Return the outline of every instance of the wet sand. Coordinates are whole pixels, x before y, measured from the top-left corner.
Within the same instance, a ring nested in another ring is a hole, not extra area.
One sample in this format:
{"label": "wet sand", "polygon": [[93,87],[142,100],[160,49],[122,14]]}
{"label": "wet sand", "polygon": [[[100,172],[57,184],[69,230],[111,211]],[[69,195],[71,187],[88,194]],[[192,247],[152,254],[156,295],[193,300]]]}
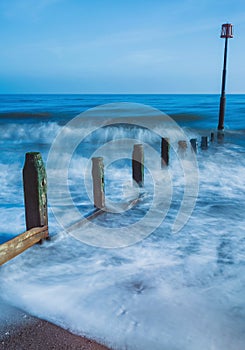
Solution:
{"label": "wet sand", "polygon": [[0,321],[0,350],[51,350],[49,349],[57,350],[79,350],[109,350],[108,348],[96,342],[80,336],[71,333],[55,325],[43,320],[36,318],[8,305],[0,305],[1,318]]}

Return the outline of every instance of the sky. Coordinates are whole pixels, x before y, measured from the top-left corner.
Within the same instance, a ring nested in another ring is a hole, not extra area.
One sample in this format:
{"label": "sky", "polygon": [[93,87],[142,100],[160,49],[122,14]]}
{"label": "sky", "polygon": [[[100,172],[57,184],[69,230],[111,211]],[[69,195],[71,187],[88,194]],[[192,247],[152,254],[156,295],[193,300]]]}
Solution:
{"label": "sky", "polygon": [[234,39],[229,39],[228,58],[228,67],[226,93],[245,93],[245,0],[239,0],[77,0],[0,0],[0,93],[126,93],[220,93],[223,61],[224,39],[220,38],[221,25],[228,22],[234,24]]}

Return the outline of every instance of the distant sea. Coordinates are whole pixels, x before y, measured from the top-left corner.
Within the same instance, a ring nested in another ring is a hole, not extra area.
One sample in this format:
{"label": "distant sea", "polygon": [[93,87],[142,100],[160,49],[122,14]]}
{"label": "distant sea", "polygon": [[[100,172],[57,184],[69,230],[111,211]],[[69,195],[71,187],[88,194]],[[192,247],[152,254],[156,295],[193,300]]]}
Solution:
{"label": "distant sea", "polygon": [[[153,94],[147,95],[143,94],[129,95],[125,94],[119,95],[115,94],[109,95],[95,95],[48,95],[42,94],[40,95],[23,94],[19,95],[0,95],[1,110],[0,108],[1,121],[11,122],[12,119],[21,121],[38,118],[39,121],[47,122],[48,121],[67,122],[69,119],[86,110],[106,103],[129,102],[146,104],[158,109],[170,115],[177,114],[191,114],[199,116],[200,120],[190,126],[209,128],[216,128],[219,108],[219,95],[214,95],[210,94],[204,95],[193,94],[195,95]],[[244,105],[245,99],[245,95],[227,95],[226,112],[226,129],[240,129],[244,128],[244,118],[245,109]],[[183,118],[180,124],[186,123]]]}
{"label": "distant sea", "polygon": [[[26,151],[40,151],[46,165],[52,144],[67,123],[81,113],[104,104],[136,103],[150,106],[170,116],[189,138],[197,138],[198,193],[195,199],[195,207],[188,221],[178,233],[172,233],[171,227],[178,212],[185,190],[185,178],[177,155],[171,149],[169,170],[161,170],[159,164],[155,164],[152,172],[146,170],[143,200],[123,214],[108,213],[96,220],[97,228],[84,228],[85,237],[103,234],[103,227],[109,227],[115,230],[141,220],[147,213],[154,199],[156,186],[171,186],[171,203],[161,224],[154,226],[165,204],[163,200],[154,212],[154,219],[146,221],[140,230],[153,227],[151,234],[134,244],[121,248],[103,248],[76,240],[65,232],[49,206],[49,229],[52,237],[51,241],[32,248],[1,267],[0,276],[0,297],[34,315],[48,320],[72,331],[100,341],[114,349],[167,350],[243,350],[245,346],[245,134],[245,95],[227,95],[224,139],[221,144],[216,139],[219,107],[219,95],[25,95],[0,95],[0,243],[5,241],[25,230],[22,178],[22,171]],[[125,122],[95,133],[78,147],[69,165],[69,178],[68,185],[74,204],[83,215],[93,208],[84,181],[88,161],[96,150],[103,156],[103,146],[111,141],[134,138],[138,142],[150,143],[154,150],[159,149],[160,139],[150,136],[149,130],[127,127]],[[123,202],[134,193],[131,189],[131,162],[128,158],[112,162],[105,170],[105,184],[106,196],[113,203]],[[74,222],[67,209],[62,203],[62,195],[65,203],[65,188],[59,185],[57,179],[57,187],[61,200],[58,210],[68,223]],[[210,136],[211,132],[215,132],[215,143],[210,142],[207,150],[200,150],[200,140],[202,136]],[[64,142],[60,158],[66,157],[69,144]],[[84,118],[84,130],[89,121]],[[151,158],[146,151],[146,162]],[[50,187],[48,195],[55,190]],[[122,146],[118,143],[115,152]],[[80,133],[84,132],[82,123]]]}

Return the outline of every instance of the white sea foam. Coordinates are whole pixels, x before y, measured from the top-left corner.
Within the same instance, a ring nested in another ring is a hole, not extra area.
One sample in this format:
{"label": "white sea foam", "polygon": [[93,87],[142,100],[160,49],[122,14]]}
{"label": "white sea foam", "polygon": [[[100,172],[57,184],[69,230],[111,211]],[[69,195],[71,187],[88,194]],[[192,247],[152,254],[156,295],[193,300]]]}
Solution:
{"label": "white sea foam", "polygon": [[[167,349],[171,348],[180,349],[242,349],[244,344],[244,325],[243,270],[239,260],[239,249],[237,245],[242,237],[238,232],[237,238],[233,232],[234,221],[230,220],[219,232],[215,232],[213,226],[218,229],[219,219],[211,220],[203,214],[210,208],[197,207],[198,215],[193,217],[180,236],[172,237],[167,226],[160,229],[157,235],[135,246],[116,250],[107,250],[91,248],[66,236],[30,250],[2,268],[1,276],[2,282],[1,293],[7,300],[28,311],[77,332],[97,339],[119,349]],[[203,176],[206,182],[205,188],[212,191],[219,178],[220,171],[212,172],[212,181],[206,178],[214,164],[207,162]],[[218,262],[217,254],[227,260],[229,264]],[[238,179],[240,175],[234,175],[233,180]],[[199,217],[199,209],[204,212]],[[201,195],[200,201],[205,200]],[[238,187],[237,180],[234,187]]]}
{"label": "white sea foam", "polygon": [[0,136],[1,142],[5,143],[9,141],[14,144],[29,143],[29,144],[34,142],[37,143],[51,143],[61,127],[57,123],[53,122],[46,123],[42,122],[37,123],[17,123],[3,124],[0,129]]}

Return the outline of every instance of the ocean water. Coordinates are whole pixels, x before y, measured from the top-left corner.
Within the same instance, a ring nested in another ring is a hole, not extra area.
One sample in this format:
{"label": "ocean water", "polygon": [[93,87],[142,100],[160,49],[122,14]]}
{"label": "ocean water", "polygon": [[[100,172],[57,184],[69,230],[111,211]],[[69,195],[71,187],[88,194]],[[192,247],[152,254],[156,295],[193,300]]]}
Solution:
{"label": "ocean water", "polygon": [[[224,140],[217,140],[219,95],[0,95],[0,163],[0,217],[0,243],[5,241],[25,230],[22,178],[22,171],[26,151],[40,151],[46,165],[48,181],[49,221],[51,241],[33,247],[0,268],[0,298],[4,301],[74,332],[98,340],[114,349],[193,350],[241,350],[245,348],[245,179],[245,95],[227,95]],[[67,228],[93,209],[91,171],[91,159],[95,156],[103,156],[105,165],[105,187],[107,212],[81,228],[67,234]],[[131,183],[131,158],[133,145],[137,143],[143,143],[145,152],[145,187],[139,188]],[[163,170],[160,165],[160,141],[163,136],[170,137],[170,166]],[[208,136],[215,131],[215,139],[205,151],[200,148],[201,136]],[[198,138],[198,150],[196,156],[188,143],[190,138]],[[189,148],[183,153],[178,149],[178,140],[186,140]],[[128,204],[135,198],[139,199],[136,205]]]}

